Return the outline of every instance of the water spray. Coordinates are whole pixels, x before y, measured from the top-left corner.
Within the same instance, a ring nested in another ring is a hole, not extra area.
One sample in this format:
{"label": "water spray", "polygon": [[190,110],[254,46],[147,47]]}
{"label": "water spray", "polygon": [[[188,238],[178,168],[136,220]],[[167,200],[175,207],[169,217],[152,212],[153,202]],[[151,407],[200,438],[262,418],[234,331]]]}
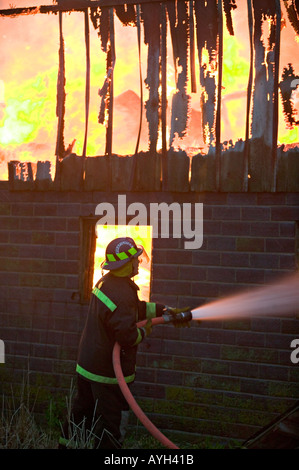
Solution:
{"label": "water spray", "polygon": [[[246,292],[212,302],[189,311],[178,312],[174,314],[166,310],[162,317],[157,317],[152,319],[152,325],[167,324],[186,323],[192,320],[196,321],[213,320],[227,320],[235,318],[246,318],[256,316],[276,316],[286,314],[297,314],[299,319],[299,275],[297,274],[279,281],[269,286],[265,286]],[[113,351],[113,364],[116,377],[123,394],[132,410],[145,427],[151,434],[155,438],[166,447],[172,449],[178,449],[178,447],[167,438],[164,434],[159,431],[144,413],[139,406],[131,393],[123,375],[120,360],[120,345],[116,342]],[[136,324],[139,328],[146,325],[147,319]]]}
{"label": "water spray", "polygon": [[289,314],[299,314],[299,273],[289,276],[270,285],[261,287],[245,292],[217,300],[192,310],[192,316],[193,320],[227,320],[235,318],[239,319],[258,316],[277,316]]}

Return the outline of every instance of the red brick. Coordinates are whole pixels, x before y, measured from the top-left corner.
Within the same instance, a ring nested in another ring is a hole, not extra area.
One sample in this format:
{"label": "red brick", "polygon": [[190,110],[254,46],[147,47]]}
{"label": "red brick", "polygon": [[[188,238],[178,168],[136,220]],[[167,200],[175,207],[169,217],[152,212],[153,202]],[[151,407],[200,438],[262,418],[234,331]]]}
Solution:
{"label": "red brick", "polygon": [[264,240],[263,238],[243,237],[238,237],[236,240],[236,247],[237,251],[244,252],[263,252],[264,250]]}
{"label": "red brick", "polygon": [[249,254],[235,253],[222,253],[221,256],[221,264],[222,266],[226,266],[239,267],[237,266],[245,267],[249,266]]}
{"label": "red brick", "polygon": [[4,272],[6,273],[0,272],[0,284],[3,286],[14,286],[19,285],[19,275],[18,273]]}
{"label": "red brick", "polygon": [[238,207],[229,207],[226,206],[222,207],[213,207],[213,220],[240,220],[241,216],[241,209]]}
{"label": "red brick", "polygon": [[193,343],[193,355],[194,357],[203,358],[209,358],[220,359],[220,355],[221,345],[215,344],[209,344]]}
{"label": "red brick", "polygon": [[0,243],[8,243],[9,239],[9,233],[10,232],[6,231],[5,232],[1,230],[2,226],[0,226]]}
{"label": "red brick", "polygon": [[192,264],[196,266],[216,266],[220,265],[220,260],[221,256],[220,253],[215,252],[211,252],[203,250],[197,250],[199,251],[194,251],[192,255]]}
{"label": "red brick", "polygon": [[208,235],[219,235],[221,232],[222,222],[220,221],[210,221],[204,220],[203,227],[203,234],[205,238]]}
{"label": "red brick", "polygon": [[267,221],[270,220],[271,213],[271,209],[267,207],[243,207],[241,211],[241,216],[242,220]]}
{"label": "red brick", "polygon": [[79,282],[78,275],[72,276],[68,275],[66,279],[66,283],[65,287],[68,289],[74,290],[79,289]]}
{"label": "red brick", "polygon": [[215,268],[209,267],[211,268],[207,268],[207,281],[232,282],[232,283],[236,281],[236,279],[235,270],[226,268],[216,267]]}
{"label": "red brick", "polygon": [[264,333],[252,332],[248,332],[238,331],[236,334],[236,345],[241,346],[260,347],[264,347],[265,345],[265,337]]}
{"label": "red brick", "polygon": [[251,254],[250,255],[250,265],[254,268],[261,268],[266,269],[279,268],[279,263],[280,259],[278,254],[258,253],[253,253]]}
{"label": "red brick", "polygon": [[9,237],[10,243],[17,244],[31,244],[32,238],[31,232],[27,231],[29,232],[21,231],[22,230],[18,231],[11,231]]}
{"label": "red brick", "polygon": [[[81,215],[80,210],[80,204],[78,203],[69,203],[65,204],[57,204],[57,210],[56,214],[59,216],[68,217],[78,216],[79,217]],[[94,216],[95,205],[94,207],[93,205],[94,209],[92,213]]]}
{"label": "red brick", "polygon": [[286,194],[282,193],[258,193],[257,196],[257,204],[262,205],[270,205],[268,206],[277,205],[284,205],[286,202]]}
{"label": "red brick", "polygon": [[279,233],[281,237],[294,237],[296,232],[296,223],[294,222],[281,222],[279,225],[280,229],[280,233]]}
{"label": "red brick", "polygon": [[197,284],[196,282],[192,284],[192,295],[195,296],[199,296],[203,298],[210,297],[208,298],[218,297],[219,293],[219,285],[216,283],[198,282]]}
{"label": "red brick", "polygon": [[67,248],[63,246],[40,246],[41,252],[41,257],[44,259],[53,259],[53,260],[57,259],[62,260],[66,259],[66,250],[71,248]]}
{"label": "red brick", "polygon": [[31,204],[24,203],[23,205],[22,203],[17,205],[16,204],[12,205],[12,210],[11,212],[12,216],[33,216],[33,205]]}
{"label": "red brick", "polygon": [[259,367],[259,374],[261,379],[266,380],[288,381],[288,371],[285,367],[273,365],[269,365],[261,364]]}
{"label": "red brick", "polygon": [[9,217],[3,216],[5,217],[1,217],[1,226],[0,224],[1,231],[6,230],[17,230],[19,227],[19,218],[17,217]]}
{"label": "red brick", "polygon": [[80,251],[79,247],[67,247],[66,250],[66,256],[67,260],[79,260],[80,256]]}
{"label": "red brick", "polygon": [[171,280],[178,279],[179,277],[179,268],[178,266],[170,265],[160,265],[156,264],[152,267],[153,279],[167,279]]}
{"label": "red brick", "polygon": [[244,206],[252,206],[256,204],[257,198],[257,194],[255,193],[229,193],[227,197],[227,201],[228,205],[239,205],[243,207]]}
{"label": "red brick", "polygon": [[56,216],[57,212],[57,204],[50,204],[44,203],[46,204],[40,203],[36,203],[34,206],[34,215],[37,216],[45,217],[52,216]]}
{"label": "red brick", "polygon": [[179,268],[178,267],[180,275],[180,279],[194,281],[201,281],[206,279],[206,270],[204,267],[198,266],[181,266]]}
{"label": "red brick", "polygon": [[78,262],[76,261],[67,261],[63,260],[59,261],[57,259],[56,264],[56,273],[59,274],[73,274],[78,273],[79,269]]}
{"label": "red brick", "polygon": [[182,264],[183,265],[188,264],[192,264],[192,250],[170,250],[172,249],[166,251],[166,260],[167,264],[174,264],[178,265]]}
{"label": "red brick", "polygon": [[279,238],[277,239],[266,239],[265,244],[266,242],[266,251],[268,252],[272,252],[279,253],[277,252],[284,253],[295,253],[295,240],[290,238],[291,239],[283,238]]}
{"label": "red brick", "polygon": [[280,234],[280,224],[277,222],[252,222],[250,225],[250,231],[248,232],[251,236],[264,237],[278,237]]}
{"label": "red brick", "polygon": [[209,205],[207,204],[216,205],[225,205],[229,196],[227,193],[210,193],[206,194],[200,195],[200,202],[203,202],[204,205]]}
{"label": "red brick", "polygon": [[43,247],[39,245],[31,245],[27,244],[29,245],[19,245],[18,248],[19,248],[19,252],[18,254],[19,258],[41,258],[42,256],[42,249]]}
{"label": "red brick", "polygon": [[67,218],[67,231],[74,231],[78,232],[80,229],[80,221],[79,217],[75,217],[71,218]]}
{"label": "red brick", "polygon": [[271,219],[274,221],[290,221],[299,220],[299,207],[291,207],[287,206],[285,207],[273,207],[271,210]]}
{"label": "red brick", "polygon": [[66,228],[67,222],[65,218],[55,217],[45,217],[44,220],[44,230],[47,231],[66,231]]}
{"label": "red brick", "polygon": [[240,269],[236,271],[236,281],[242,283],[253,283],[257,284],[260,283],[264,283],[265,279],[265,277],[264,270],[248,269]]}
{"label": "red brick", "polygon": [[55,242],[55,234],[44,231],[36,231],[32,232],[32,243],[38,245],[53,245]]}
{"label": "red brick", "polygon": [[55,235],[55,239],[56,245],[75,246],[79,246],[80,240],[79,233],[74,232],[70,232],[66,233],[62,232],[61,233],[57,232]]}
{"label": "red brick", "polygon": [[294,271],[298,266],[298,261],[295,256],[296,255],[289,254],[291,255],[287,255],[281,254],[279,257],[279,265],[281,269],[285,269],[287,270]]}
{"label": "red brick", "polygon": [[215,237],[211,236],[207,238],[207,249],[211,251],[234,251],[236,247],[236,241],[235,237],[227,237],[221,236]]}
{"label": "red brick", "polygon": [[42,230],[44,225],[44,219],[40,217],[20,217],[19,220],[19,224],[20,230],[31,230],[29,231],[36,230]]}
{"label": "red brick", "polygon": [[222,235],[235,235],[233,236],[242,235],[249,235],[250,233],[251,225],[250,223],[234,221],[235,222],[226,221],[222,222],[222,226],[221,231]]}
{"label": "red brick", "polygon": [[157,280],[153,280],[152,286],[154,292],[157,293],[165,293],[169,295],[175,294],[173,295],[190,295],[191,293],[191,284],[192,283],[183,281]]}

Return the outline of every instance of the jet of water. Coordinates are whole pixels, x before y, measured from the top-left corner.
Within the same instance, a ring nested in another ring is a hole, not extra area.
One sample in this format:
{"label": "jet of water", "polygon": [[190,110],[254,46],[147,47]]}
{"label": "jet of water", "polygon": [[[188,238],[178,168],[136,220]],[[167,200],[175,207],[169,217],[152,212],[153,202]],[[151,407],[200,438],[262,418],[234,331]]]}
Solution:
{"label": "jet of water", "polygon": [[238,294],[222,299],[217,300],[192,310],[192,320],[216,320],[236,318],[242,318],[254,316],[263,316],[272,315],[274,316],[286,314],[299,314],[299,275],[297,274],[290,276],[270,285],[257,288],[251,291]]}

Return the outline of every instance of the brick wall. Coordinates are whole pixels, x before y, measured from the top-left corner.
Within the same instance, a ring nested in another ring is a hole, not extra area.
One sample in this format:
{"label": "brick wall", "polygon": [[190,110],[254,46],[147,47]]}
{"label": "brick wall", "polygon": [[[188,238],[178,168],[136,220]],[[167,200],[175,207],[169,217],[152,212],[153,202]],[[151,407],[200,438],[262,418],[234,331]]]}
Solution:
{"label": "brick wall", "polygon": [[[151,336],[139,348],[137,377],[134,392],[140,404],[157,426],[166,431],[185,433],[196,441],[201,434],[212,438],[244,440],[299,399],[298,383],[299,365],[290,361],[290,342],[299,335],[299,320],[293,315],[269,318],[256,317],[251,319],[201,322],[183,330],[164,325],[155,327]],[[9,389],[11,384],[21,380],[23,372],[30,368],[30,382],[43,390],[43,399],[67,393],[73,376],[78,343],[88,306],[80,301],[80,217],[94,216],[96,205],[102,202],[117,203],[117,193],[92,192],[20,191],[9,191],[7,183],[2,181],[0,191],[0,339],[5,341],[6,364],[0,366],[1,392]],[[127,203],[136,202],[202,202],[204,214],[203,245],[199,250],[184,250],[182,239],[153,239],[152,300],[175,306],[189,306],[193,308],[216,298],[271,282],[285,273],[296,270],[296,249],[298,245],[299,193],[155,193],[127,193]]]}

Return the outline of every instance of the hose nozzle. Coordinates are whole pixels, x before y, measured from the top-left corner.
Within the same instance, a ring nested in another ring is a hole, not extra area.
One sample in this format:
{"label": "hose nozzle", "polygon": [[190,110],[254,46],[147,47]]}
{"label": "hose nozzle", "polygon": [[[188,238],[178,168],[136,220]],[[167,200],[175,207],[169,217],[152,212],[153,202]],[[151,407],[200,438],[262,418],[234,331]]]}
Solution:
{"label": "hose nozzle", "polygon": [[175,309],[170,310],[168,308],[162,316],[164,320],[164,323],[168,324],[171,323],[175,324],[180,323],[187,323],[192,320],[192,313],[190,310],[186,311],[180,311],[176,312]]}

